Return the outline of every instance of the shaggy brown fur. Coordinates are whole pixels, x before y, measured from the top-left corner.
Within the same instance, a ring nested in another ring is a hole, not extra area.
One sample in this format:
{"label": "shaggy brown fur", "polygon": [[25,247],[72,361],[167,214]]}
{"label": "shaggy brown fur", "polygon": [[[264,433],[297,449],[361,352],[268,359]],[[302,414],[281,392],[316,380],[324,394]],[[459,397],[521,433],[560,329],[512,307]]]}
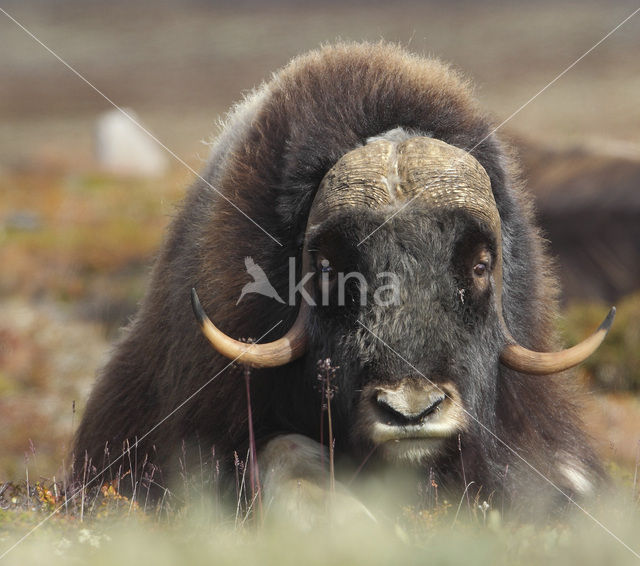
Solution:
{"label": "shaggy brown fur", "polygon": [[[242,371],[214,351],[198,329],[189,304],[190,288],[196,287],[204,307],[223,331],[234,337],[259,337],[280,320],[285,320],[267,339],[280,337],[293,322],[297,309],[258,295],[249,295],[235,306],[246,279],[243,258],[250,256],[262,267],[281,296],[287,296],[289,256],[299,257],[309,208],[320,180],[341,156],[372,137],[398,127],[428,135],[471,151],[489,175],[502,220],[504,268],[504,314],[512,333],[524,346],[543,351],[557,348],[552,322],[556,314],[556,285],[532,216],[530,198],[522,191],[510,159],[470,94],[470,87],[460,75],[442,63],[409,54],[397,46],[382,44],[339,44],[298,57],[231,112],[202,175],[214,188],[196,180],[170,229],[155,266],[151,283],[138,313],[97,380],[75,440],[76,472],[86,456],[101,470],[106,443],[112,460],[120,453],[123,442],[144,438],[136,448],[138,469],[146,455],[162,468],[166,478],[176,467],[182,444],[198,444],[206,455],[213,445],[221,458],[246,451],[248,432]],[[503,344],[495,343],[493,384],[498,396],[478,403],[493,431],[566,491],[579,491],[558,461],[592,484],[600,477],[600,467],[580,429],[574,393],[565,376],[532,378],[498,366],[497,356]],[[281,368],[255,371],[252,377],[253,412],[258,440],[283,431],[301,433],[317,439],[318,404],[312,394],[315,375],[306,375],[313,365],[302,360]],[[511,500],[532,487],[550,489],[540,478],[486,431],[473,429],[463,440],[466,477],[489,491],[503,489]],[[461,485],[460,455],[454,449],[438,468],[451,485]],[[348,431],[336,424],[337,451],[348,452]],[[153,428],[213,376],[214,381],[157,428]],[[116,465],[129,467],[128,457]]]}

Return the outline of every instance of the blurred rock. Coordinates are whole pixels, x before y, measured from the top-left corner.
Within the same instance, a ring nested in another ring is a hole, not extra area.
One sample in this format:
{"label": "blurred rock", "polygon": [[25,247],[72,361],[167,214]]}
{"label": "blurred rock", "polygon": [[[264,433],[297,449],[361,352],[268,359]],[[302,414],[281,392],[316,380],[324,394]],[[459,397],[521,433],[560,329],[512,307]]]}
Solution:
{"label": "blurred rock", "polygon": [[167,169],[167,159],[163,149],[146,133],[134,122],[141,123],[135,112],[129,109],[123,109],[134,121],[118,110],[114,109],[103,113],[98,119],[96,125],[96,158],[100,168],[109,173],[119,175],[149,177],[157,177],[163,175]]}

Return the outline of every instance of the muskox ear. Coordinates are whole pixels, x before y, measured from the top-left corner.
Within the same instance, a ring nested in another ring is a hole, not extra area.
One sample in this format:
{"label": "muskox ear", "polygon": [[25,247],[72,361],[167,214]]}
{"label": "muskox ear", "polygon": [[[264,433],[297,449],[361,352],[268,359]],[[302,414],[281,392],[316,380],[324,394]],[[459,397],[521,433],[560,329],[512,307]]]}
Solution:
{"label": "muskox ear", "polygon": [[640,288],[640,200],[637,189],[640,184],[640,159],[619,151],[616,155],[610,148],[606,153],[600,149],[549,150],[533,144],[520,142],[520,155],[528,187],[536,196],[539,221],[546,237],[550,240],[552,253],[556,257],[564,300],[599,300],[611,303]]}

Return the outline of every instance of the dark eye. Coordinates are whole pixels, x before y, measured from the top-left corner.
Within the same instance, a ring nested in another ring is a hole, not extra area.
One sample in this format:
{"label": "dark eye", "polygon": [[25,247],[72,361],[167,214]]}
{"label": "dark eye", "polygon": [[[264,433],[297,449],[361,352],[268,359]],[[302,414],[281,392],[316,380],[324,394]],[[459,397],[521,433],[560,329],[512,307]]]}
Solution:
{"label": "dark eye", "polygon": [[483,277],[487,273],[488,267],[486,263],[481,262],[476,264],[473,268],[473,272],[476,277]]}

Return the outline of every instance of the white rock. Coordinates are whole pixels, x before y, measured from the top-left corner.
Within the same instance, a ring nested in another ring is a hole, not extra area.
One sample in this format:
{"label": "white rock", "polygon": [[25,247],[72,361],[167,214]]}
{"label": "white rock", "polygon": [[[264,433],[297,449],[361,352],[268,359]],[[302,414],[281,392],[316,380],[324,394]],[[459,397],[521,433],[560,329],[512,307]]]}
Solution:
{"label": "white rock", "polygon": [[[167,158],[162,147],[136,124],[119,110],[114,109],[103,113],[98,119],[96,125],[96,158],[101,169],[112,174],[153,177],[163,175],[167,168]],[[130,109],[123,109],[135,122],[140,123],[139,117]]]}

